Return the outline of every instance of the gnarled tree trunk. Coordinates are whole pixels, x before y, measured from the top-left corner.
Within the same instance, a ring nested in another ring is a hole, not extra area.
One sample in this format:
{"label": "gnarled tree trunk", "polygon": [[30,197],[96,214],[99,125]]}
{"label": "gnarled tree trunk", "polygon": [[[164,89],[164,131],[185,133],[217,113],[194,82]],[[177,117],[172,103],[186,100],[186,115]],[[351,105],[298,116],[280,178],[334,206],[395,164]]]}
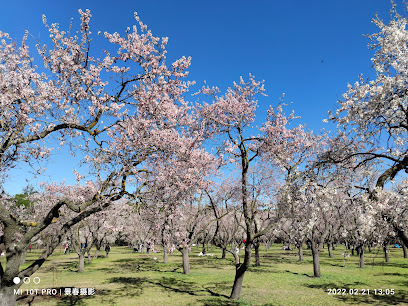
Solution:
{"label": "gnarled tree trunk", "polygon": [[16,305],[16,299],[18,295],[15,295],[14,292],[14,286],[10,287],[6,286],[0,288],[0,306],[12,306]]}
{"label": "gnarled tree trunk", "polygon": [[319,244],[312,240],[311,251],[312,249],[313,267],[314,277],[319,277],[321,276],[320,267],[320,249]]}
{"label": "gnarled tree trunk", "polygon": [[0,306],[14,306],[16,303],[16,299],[18,295],[14,295],[14,290],[19,288],[22,284],[22,280],[18,285],[13,282],[14,277],[19,276],[19,269],[22,258],[22,252],[15,248],[12,243],[7,243],[6,248],[7,264],[4,270],[2,265],[0,265]]}
{"label": "gnarled tree trunk", "polygon": [[255,242],[254,244],[255,256],[255,266],[260,266],[260,255],[259,250],[260,246],[259,242]]}
{"label": "gnarled tree trunk", "polygon": [[243,265],[239,263],[239,258],[238,254],[235,254],[234,256],[236,260],[236,272],[233,286],[232,291],[230,297],[230,299],[235,300],[239,299],[241,295],[243,281],[245,273],[249,267],[250,263],[252,249],[251,251],[251,245],[247,242],[245,246],[245,252]]}

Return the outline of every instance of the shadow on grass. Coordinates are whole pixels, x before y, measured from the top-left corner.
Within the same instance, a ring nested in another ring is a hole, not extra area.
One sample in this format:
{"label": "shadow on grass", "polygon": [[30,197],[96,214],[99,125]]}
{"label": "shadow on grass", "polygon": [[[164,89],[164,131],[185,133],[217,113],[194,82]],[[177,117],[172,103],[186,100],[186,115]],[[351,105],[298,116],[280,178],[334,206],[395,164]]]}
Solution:
{"label": "shadow on grass", "polygon": [[114,296],[121,296],[136,297],[141,296],[143,292],[143,288],[145,287],[148,282],[147,278],[133,277],[114,277],[110,279],[109,279],[108,283],[114,283],[123,285],[119,288],[119,289],[111,291]]}
{"label": "shadow on grass", "polygon": [[[138,272],[147,271],[163,273],[170,272],[177,272],[177,270],[180,270],[179,273],[181,273],[181,268],[180,265],[159,263],[150,258],[135,258],[131,259],[121,259],[113,261],[114,267],[115,272]],[[107,270],[112,270],[108,268],[101,268]]]}
{"label": "shadow on grass", "polygon": [[306,259],[302,261],[298,260],[297,254],[293,253],[280,253],[276,254],[270,254],[262,256],[261,257],[261,264],[267,264],[278,265],[282,263],[294,264],[299,265],[303,265],[308,263],[308,260]]}
{"label": "shadow on grass", "polygon": [[228,298],[228,296],[226,295],[216,293],[213,289],[217,289],[219,291],[226,291],[231,289],[231,283],[226,281],[222,281],[224,282],[216,282],[208,283],[206,288],[204,288],[207,292],[211,294],[211,296],[221,297]]}
{"label": "shadow on grass", "polygon": [[89,304],[84,301],[84,297],[82,296],[68,296],[64,297],[59,300],[58,301],[56,305],[79,305],[77,306],[83,305],[87,305]]}
{"label": "shadow on grass", "polygon": [[216,298],[212,297],[213,298],[202,299],[198,299],[197,302],[199,302],[200,305],[207,306],[232,306],[249,305],[242,302],[236,301],[231,301],[220,298]]}
{"label": "shadow on grass", "polygon": [[394,263],[390,262],[386,263],[385,261],[381,262],[375,262],[369,261],[365,263],[370,266],[379,266],[390,267],[394,267],[402,269],[407,269],[408,267],[408,263]]}
{"label": "shadow on grass", "polygon": [[380,276],[378,277],[387,276],[393,276],[404,277],[408,277],[408,274],[404,274],[396,272],[392,273],[385,272],[387,273],[377,274],[373,275],[376,276]]}
{"label": "shadow on grass", "polygon": [[313,275],[309,275],[305,273],[299,274],[301,273],[294,272],[287,270],[284,271],[295,275],[302,275],[310,278],[314,278],[314,277]]}
{"label": "shadow on grass", "polygon": [[[79,258],[77,257],[72,261],[65,261],[57,262],[59,263],[54,266],[60,271],[63,271],[78,272]],[[52,265],[44,269],[43,267],[43,271],[45,272],[49,272],[52,271],[54,267]],[[85,262],[85,270],[89,264],[87,258],[86,258],[84,264]]]}
{"label": "shadow on grass", "polygon": [[215,286],[203,287],[199,286],[194,282],[183,281],[173,277],[163,277],[158,280],[149,280],[148,278],[126,277],[116,277],[109,279],[107,283],[118,283],[124,285],[115,290],[111,290],[110,294],[114,296],[122,296],[124,295],[134,297],[142,295],[144,286],[156,286],[160,287],[166,291],[170,291],[176,293],[186,294],[194,296],[205,296],[209,295],[214,297],[229,298],[226,295],[220,294],[213,290],[213,289],[217,288],[217,290],[229,287],[224,283],[213,283]]}
{"label": "shadow on grass", "polygon": [[212,257],[208,256],[209,257],[190,257],[190,265],[193,267],[197,266],[201,268],[220,269],[225,269],[229,266],[235,263],[232,259],[227,261],[225,265],[220,265],[220,261],[221,260],[216,257]]}
{"label": "shadow on grass", "polygon": [[177,278],[171,277],[163,277],[158,281],[149,281],[150,283],[171,291],[178,293],[184,293],[195,296],[200,295],[199,293],[204,290],[199,287],[193,282],[188,282],[176,279]]}
{"label": "shadow on grass", "polygon": [[365,283],[361,282],[356,282],[345,284],[347,283],[337,283],[329,282],[331,283],[315,284],[310,284],[304,285],[307,287],[316,289],[324,289],[327,293],[328,291],[328,289],[336,289],[341,288],[346,289],[347,293],[349,289],[363,288],[367,285]]}

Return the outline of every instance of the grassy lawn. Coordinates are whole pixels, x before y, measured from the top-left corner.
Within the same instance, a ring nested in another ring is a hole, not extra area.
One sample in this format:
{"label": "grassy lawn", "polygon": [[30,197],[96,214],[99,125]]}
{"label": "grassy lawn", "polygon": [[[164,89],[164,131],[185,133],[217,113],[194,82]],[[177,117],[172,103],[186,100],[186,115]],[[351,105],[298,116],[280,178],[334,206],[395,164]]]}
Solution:
{"label": "grassy lawn", "polygon": [[[313,270],[310,251],[305,250],[305,260],[298,263],[295,251],[280,251],[281,245],[274,245],[267,253],[263,248],[260,267],[253,267],[245,276],[241,301],[233,302],[228,300],[234,276],[234,267],[232,256],[227,253],[227,259],[221,259],[221,253],[216,249],[211,249],[208,253],[214,253],[214,257],[200,257],[196,255],[201,251],[193,247],[190,257],[191,267],[191,274],[187,275],[182,274],[181,255],[177,252],[169,258],[169,264],[162,264],[162,254],[145,254],[133,253],[131,249],[124,247],[113,247],[108,258],[101,257],[86,265],[83,273],[76,273],[78,259],[76,253],[65,255],[59,249],[31,279],[37,276],[42,281],[37,285],[32,283],[22,286],[23,292],[27,289],[55,288],[64,292],[64,287],[87,288],[95,288],[96,294],[92,296],[76,295],[67,296],[63,294],[54,296],[22,294],[19,303],[26,304],[32,301],[31,305],[329,305],[352,304],[397,305],[408,304],[408,259],[403,259],[401,249],[391,249],[389,263],[384,262],[382,250],[374,249],[372,253],[366,253],[366,268],[357,269],[358,256],[343,258],[344,246],[337,248],[334,252],[334,258],[329,258],[326,249],[321,255],[321,278],[312,278]],[[355,289],[370,289],[370,295],[329,295],[327,290],[336,288]],[[374,289],[394,289],[395,295],[375,294]],[[40,252],[35,250],[27,256],[27,264]]]}

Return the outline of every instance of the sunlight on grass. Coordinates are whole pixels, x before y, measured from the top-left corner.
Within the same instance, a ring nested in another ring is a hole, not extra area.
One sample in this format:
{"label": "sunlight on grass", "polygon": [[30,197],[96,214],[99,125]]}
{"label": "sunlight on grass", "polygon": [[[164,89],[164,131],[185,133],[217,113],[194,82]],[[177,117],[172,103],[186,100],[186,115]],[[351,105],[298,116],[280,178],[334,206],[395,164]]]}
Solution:
{"label": "sunlight on grass", "polygon": [[[389,263],[385,263],[381,253],[376,250],[366,254],[366,269],[357,269],[358,256],[344,258],[340,254],[345,250],[342,246],[336,249],[334,258],[329,258],[325,250],[321,255],[322,278],[313,278],[311,252],[306,249],[304,262],[298,262],[295,251],[281,251],[279,245],[274,245],[269,251],[261,253],[261,267],[253,266],[245,276],[241,300],[237,302],[228,300],[233,281],[235,268],[231,256],[221,260],[221,253],[215,248],[209,250],[215,257],[198,257],[199,249],[193,248],[190,255],[191,265],[191,274],[187,275],[182,274],[181,256],[177,253],[169,257],[169,264],[161,263],[162,257],[160,253],[147,255],[136,253],[125,247],[113,247],[109,258],[100,257],[85,265],[85,271],[81,273],[76,272],[78,259],[74,253],[65,255],[60,251],[56,252],[33,277],[40,277],[41,281],[37,286],[31,283],[22,286],[23,292],[27,289],[59,288],[63,292],[65,287],[86,288],[96,288],[96,294],[92,296],[68,296],[64,295],[50,296],[43,295],[33,296],[22,295],[18,303],[26,304],[30,301],[36,305],[258,305],[323,305],[358,304],[395,305],[408,303],[408,260],[402,257],[402,251],[397,249],[391,250]],[[370,289],[370,295],[328,295],[329,289],[343,289],[347,292],[351,289]],[[395,295],[374,295],[374,289],[395,289]],[[38,250],[28,254],[26,266],[38,255]]]}

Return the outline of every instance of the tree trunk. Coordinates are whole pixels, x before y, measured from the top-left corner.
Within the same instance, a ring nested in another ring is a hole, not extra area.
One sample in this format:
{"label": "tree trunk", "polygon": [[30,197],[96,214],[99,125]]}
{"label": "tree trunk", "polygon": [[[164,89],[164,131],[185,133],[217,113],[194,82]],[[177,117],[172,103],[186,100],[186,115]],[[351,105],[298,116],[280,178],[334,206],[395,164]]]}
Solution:
{"label": "tree trunk", "polygon": [[168,251],[167,247],[163,247],[163,263],[166,264],[168,263]]}
{"label": "tree trunk", "polygon": [[365,250],[364,246],[361,246],[359,250],[359,268],[364,268],[364,248]]}
{"label": "tree trunk", "polygon": [[259,246],[259,242],[255,243],[254,242],[255,258],[255,266],[260,266],[260,259]]}
{"label": "tree trunk", "polygon": [[16,305],[16,300],[18,296],[14,294],[14,289],[18,289],[22,284],[22,278],[19,285],[16,285],[13,280],[14,278],[18,276],[22,259],[22,254],[24,251],[20,252],[15,248],[13,243],[8,243],[10,244],[6,244],[6,251],[5,249],[6,257],[6,263],[4,268],[4,262],[0,269],[0,306],[12,306]]}
{"label": "tree trunk", "polygon": [[96,250],[93,258],[95,259],[98,258],[99,253],[99,249],[97,248]]}
{"label": "tree trunk", "polygon": [[91,264],[92,260],[92,255],[91,257],[90,249],[87,254],[88,254],[88,263]]}
{"label": "tree trunk", "polygon": [[328,253],[330,258],[333,258],[332,245],[333,244],[329,243],[327,245],[328,249]]}
{"label": "tree trunk", "polygon": [[368,250],[371,254],[372,251],[371,248],[371,244],[372,243],[368,244]]}
{"label": "tree trunk", "polygon": [[27,249],[24,249],[21,256],[21,260],[20,265],[24,265],[26,261],[27,251]]}
{"label": "tree trunk", "polygon": [[403,254],[404,258],[408,258],[408,256],[407,247],[403,244],[402,243]]}
{"label": "tree trunk", "polygon": [[299,261],[303,261],[303,249],[302,244],[299,244],[298,247],[298,259]]}
{"label": "tree trunk", "polygon": [[224,248],[222,248],[222,259],[225,259],[226,257],[226,249]]}
{"label": "tree trunk", "polygon": [[0,306],[12,306],[16,305],[16,299],[18,295],[15,295],[14,292],[14,288],[12,287],[1,287],[0,290]]}
{"label": "tree trunk", "polygon": [[185,274],[189,274],[190,272],[189,255],[188,248],[182,248],[181,251],[182,255],[183,269],[183,273]]}
{"label": "tree trunk", "polygon": [[79,256],[79,259],[78,272],[83,272],[84,270],[84,255],[82,252]]}
{"label": "tree trunk", "polygon": [[319,249],[319,245],[313,241],[312,240],[312,245],[311,247],[312,251],[313,263],[313,267],[314,277],[319,277],[321,276],[320,269],[320,258]]}
{"label": "tree trunk", "polygon": [[383,248],[384,252],[384,254],[385,262],[388,263],[389,261],[389,253],[388,244],[384,244]]}
{"label": "tree trunk", "polygon": [[[250,263],[252,249],[251,251],[251,246],[249,243],[245,245],[245,252],[244,261],[242,265],[239,262],[239,257],[236,253],[236,272],[233,286],[232,291],[230,297],[230,299],[234,300],[238,300],[240,298],[241,294],[243,281],[245,273],[249,267]],[[238,263],[237,261],[238,258]]]}

